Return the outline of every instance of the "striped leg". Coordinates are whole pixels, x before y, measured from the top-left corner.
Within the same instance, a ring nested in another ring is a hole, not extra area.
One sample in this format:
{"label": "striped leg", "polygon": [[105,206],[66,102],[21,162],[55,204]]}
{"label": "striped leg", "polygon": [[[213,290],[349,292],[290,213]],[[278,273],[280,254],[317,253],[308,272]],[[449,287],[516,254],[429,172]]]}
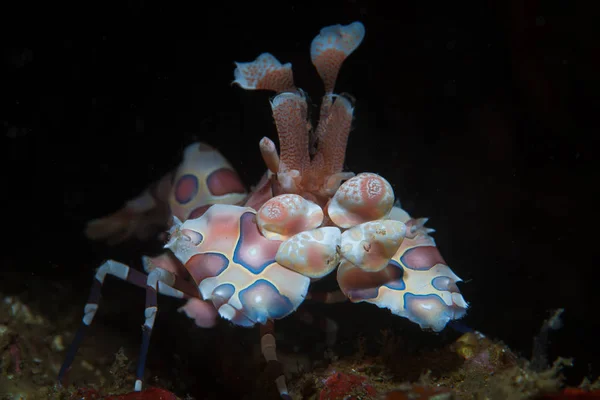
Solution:
{"label": "striped leg", "polygon": [[275,382],[281,398],[286,400],[290,400],[292,399],[288,392],[286,381],[281,363],[278,361],[276,353],[276,341],[273,333],[274,331],[274,322],[270,320],[265,325],[260,325],[261,345],[261,351],[267,362],[267,371],[269,375]]}
{"label": "striped leg", "polygon": [[143,328],[143,341],[137,373],[136,390],[141,390],[141,381],[138,383],[142,376],[148,347],[151,329],[153,325],[157,310],[156,303],[156,292],[178,298],[190,298],[190,296],[170,284],[176,280],[172,274],[158,269],[147,275],[115,260],[108,260],[98,268],[94,278],[88,301],[84,309],[84,315],[80,326],[73,341],[67,351],[66,358],[59,372],[58,381],[62,384],[66,374],[70,368],[83,338],[94,318],[98,308],[101,297],[101,289],[106,275],[111,275],[140,287],[145,288],[147,293],[146,300],[145,322]]}
{"label": "striped leg", "polygon": [[165,285],[167,282],[172,287],[174,287],[181,291],[191,298],[199,298],[200,296],[197,286],[185,280],[184,277],[189,275],[188,272],[178,259],[174,256],[172,252],[168,251],[166,252],[154,257],[142,256],[142,262],[145,272],[148,274],[152,273],[155,269],[159,269],[163,270],[163,274],[167,272],[171,275],[169,276],[165,276],[164,279],[159,282],[159,293],[171,296],[172,297],[179,297],[165,292],[169,290]]}
{"label": "striped leg", "polygon": [[191,297],[177,288],[177,280],[176,275],[161,268],[155,268],[148,274],[146,282],[145,321],[142,327],[142,341],[140,350],[140,354],[136,371],[136,379],[134,387],[134,391],[141,391],[145,366],[151,335],[158,309],[158,293],[169,296],[179,298],[189,298]]}

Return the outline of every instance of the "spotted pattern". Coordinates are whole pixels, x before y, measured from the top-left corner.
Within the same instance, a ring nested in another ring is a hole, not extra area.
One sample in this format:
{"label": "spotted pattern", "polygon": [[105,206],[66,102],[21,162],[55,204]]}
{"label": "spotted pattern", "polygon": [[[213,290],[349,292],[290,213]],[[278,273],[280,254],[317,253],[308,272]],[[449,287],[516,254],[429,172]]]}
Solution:
{"label": "spotted pattern", "polygon": [[240,292],[240,299],[245,309],[250,311],[246,314],[249,319],[264,324],[269,319],[279,319],[289,314],[294,310],[294,306],[288,298],[282,297],[276,287],[267,280],[262,279],[256,281],[251,285]]}
{"label": "spotted pattern", "polygon": [[434,288],[441,291],[447,291],[455,293],[460,293],[460,291],[454,280],[447,276],[438,276],[433,279],[431,283]]}
{"label": "spotted pattern", "polygon": [[216,287],[213,292],[213,302],[216,308],[218,308],[223,304],[227,303],[228,300],[232,297],[235,292],[235,288],[233,284],[226,283],[228,284],[222,284]]}
{"label": "spotted pattern", "polygon": [[215,196],[220,196],[232,193],[245,193],[245,189],[237,173],[231,169],[225,168],[221,168],[209,174],[206,180],[207,187],[211,194]]}
{"label": "spotted pattern", "polygon": [[325,84],[325,88],[327,92],[333,91],[336,78],[340,67],[345,58],[353,52],[363,40],[365,33],[364,26],[358,22],[347,25],[333,25],[322,29],[319,35],[315,37],[311,45],[311,58]]}
{"label": "spotted pattern", "polygon": [[407,288],[403,278],[404,272],[402,267],[398,262],[391,260],[387,267],[380,271],[374,272],[369,272],[356,267],[347,261],[343,261],[338,270],[338,281],[343,288],[346,288],[346,295],[353,301],[364,301],[377,298],[381,287],[387,287],[394,290],[403,291]]}
{"label": "spotted pattern", "polygon": [[448,306],[440,296],[436,294],[418,295],[410,293],[404,293],[404,303],[411,320],[423,327],[427,327],[440,332],[450,320],[462,317],[465,313],[464,309],[454,306]]}
{"label": "spotted pattern", "polygon": [[268,53],[262,53],[254,62],[236,62],[236,68],[234,72],[235,82],[245,89],[260,89],[273,90],[279,92],[289,91],[294,89],[293,77],[291,67],[289,63],[283,65],[272,55]]}
{"label": "spotted pattern", "polygon": [[460,280],[445,263],[434,244],[433,239],[428,235],[422,233],[413,238],[406,238],[386,268],[378,272],[370,272],[362,270],[346,260],[338,267],[338,282],[342,290],[351,301],[356,302],[365,301],[390,310],[394,314],[407,318],[425,328],[440,332],[450,320],[461,318],[466,312],[467,306],[456,284]]}
{"label": "spotted pattern", "polygon": [[341,186],[340,186],[327,206],[328,215],[334,224],[343,228],[348,228],[366,222],[377,220],[385,217],[392,209],[394,201],[394,192],[389,182],[379,175],[372,173],[361,173],[344,182]]}
{"label": "spotted pattern", "polygon": [[400,259],[402,264],[407,268],[414,270],[418,270],[425,271],[430,269],[437,264],[446,264],[439,251],[436,246],[419,246],[406,249]]}
{"label": "spotted pattern", "polygon": [[243,266],[253,273],[258,274],[262,272],[265,268],[274,262],[277,251],[282,242],[280,241],[267,239],[261,234],[255,221],[255,214],[248,212],[242,215],[240,221],[240,236],[233,257],[233,261]]}
{"label": "spotted pattern", "polygon": [[183,160],[175,172],[171,192],[168,199],[169,207],[172,215],[183,221],[200,217],[210,204],[236,204],[242,202],[246,196],[243,184],[228,161],[216,150],[205,144],[196,142],[185,147]]}
{"label": "spotted pattern", "polygon": [[222,254],[216,253],[206,253],[202,254],[197,254],[191,257],[189,261],[186,263],[186,267],[195,282],[202,282],[205,278],[219,275],[222,272],[228,267],[229,261],[227,257]]}
{"label": "spotted pattern", "polygon": [[198,192],[199,187],[198,183],[198,179],[195,175],[187,174],[180,177],[177,182],[175,186],[174,192],[176,201],[182,204],[186,204],[193,200]]}
{"label": "spotted pattern", "polygon": [[[200,218],[185,221],[179,228],[180,232],[194,231],[203,236],[205,240],[193,247],[190,242],[178,238],[176,244],[171,247],[191,274],[204,300],[211,300],[221,316],[240,326],[251,326],[257,323],[265,324],[269,319],[282,318],[294,311],[303,301],[306,296],[310,282],[310,278],[281,266],[274,259],[281,242],[267,239],[260,234],[256,221],[256,212],[249,208],[220,204],[216,204],[209,208]],[[195,253],[189,258],[190,251]]]}

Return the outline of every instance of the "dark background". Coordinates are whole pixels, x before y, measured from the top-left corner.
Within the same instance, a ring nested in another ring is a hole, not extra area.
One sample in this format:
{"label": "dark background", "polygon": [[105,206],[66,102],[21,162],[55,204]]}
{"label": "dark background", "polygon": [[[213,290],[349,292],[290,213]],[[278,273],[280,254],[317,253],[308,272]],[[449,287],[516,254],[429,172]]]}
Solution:
{"label": "dark background", "polygon": [[[550,356],[575,356],[575,367],[565,371],[573,384],[598,374],[598,258],[596,238],[598,175],[593,172],[597,160],[600,57],[596,31],[597,15],[590,2],[492,1],[443,5],[428,1],[400,6],[378,1],[247,3],[243,6],[223,2],[170,5],[134,0],[113,5],[75,5],[13,10],[4,14],[5,29],[0,80],[4,239],[1,293],[17,293],[50,288],[55,281],[68,282],[71,300],[83,307],[93,271],[106,257],[138,257],[143,244],[112,248],[88,242],[81,233],[85,222],[113,211],[177,164],[183,147],[196,138],[218,147],[249,185],[256,182],[264,170],[257,143],[265,135],[276,138],[266,93],[246,92],[232,85],[234,61],[250,61],[265,50],[294,65],[295,81],[317,101],[322,94],[321,84],[309,58],[309,43],[323,26],[360,20],[367,26],[365,41],[343,66],[336,89],[356,96],[355,122],[347,150],[347,169],[355,172],[370,171],[384,175],[393,185],[405,209],[415,216],[428,216],[442,255],[465,282],[460,288],[471,307],[464,323],[506,343],[529,358],[533,339],[552,310],[564,306],[564,327],[551,335]],[[387,313],[381,312],[381,327],[391,324]]]}

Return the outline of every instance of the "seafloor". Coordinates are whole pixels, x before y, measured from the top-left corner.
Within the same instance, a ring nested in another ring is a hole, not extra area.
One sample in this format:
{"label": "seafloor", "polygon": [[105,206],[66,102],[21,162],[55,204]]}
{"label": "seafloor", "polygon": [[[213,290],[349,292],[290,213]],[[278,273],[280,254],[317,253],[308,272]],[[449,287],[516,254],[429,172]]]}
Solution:
{"label": "seafloor", "polygon": [[[0,295],[0,399],[120,399],[278,399],[275,385],[267,378],[259,347],[258,332],[254,329],[234,328],[224,321],[211,330],[200,330],[176,310],[179,305],[175,300],[160,298],[160,312],[152,340],[145,378],[147,387],[161,388],[166,391],[149,391],[139,395],[126,395],[133,387],[135,363],[139,348],[139,327],[142,320],[143,292],[116,281],[105,287],[103,301],[90,334],[84,340],[64,387],[57,386],[56,377],[68,345],[79,324],[86,290],[73,290],[68,280],[49,283],[15,275],[1,277],[11,281],[10,289]],[[501,342],[473,332],[464,334],[448,329],[441,334],[422,332],[411,323],[369,306],[343,304],[329,307],[329,315],[339,316],[340,332],[336,344],[331,348],[325,347],[325,336],[318,328],[290,319],[278,324],[278,352],[287,372],[289,385],[293,399],[508,399],[559,398],[549,396],[564,389],[561,371],[570,366],[570,359],[559,359],[546,367],[543,360],[528,360],[518,356]],[[583,381],[581,390],[598,388],[599,382]],[[318,316],[324,306],[307,304],[308,310]]]}

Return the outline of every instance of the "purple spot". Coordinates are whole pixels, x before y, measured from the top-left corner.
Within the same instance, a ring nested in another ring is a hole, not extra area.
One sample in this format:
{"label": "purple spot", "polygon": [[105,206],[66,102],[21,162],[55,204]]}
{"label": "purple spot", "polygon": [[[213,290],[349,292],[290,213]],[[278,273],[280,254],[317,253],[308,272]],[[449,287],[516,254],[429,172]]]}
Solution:
{"label": "purple spot", "polygon": [[200,254],[197,254],[191,257],[185,265],[185,267],[192,277],[194,281],[198,284],[207,278],[217,276],[225,270],[229,264],[228,258],[219,253],[204,253]]}
{"label": "purple spot", "polygon": [[198,192],[199,185],[198,184],[198,180],[196,176],[191,174],[187,174],[180,177],[176,183],[174,192],[176,201],[181,204],[185,204],[191,201],[195,197]]}
{"label": "purple spot", "polygon": [[410,269],[423,271],[431,269],[437,264],[446,264],[436,246],[418,246],[406,250],[400,259],[401,263],[406,267]]}
{"label": "purple spot", "polygon": [[423,328],[429,328],[437,332],[441,331],[451,319],[457,319],[459,313],[455,314],[454,310],[447,306],[439,296],[434,294],[422,295],[417,295],[407,292],[404,296],[405,308],[407,312],[407,317],[412,321],[418,324]]}
{"label": "purple spot", "polygon": [[241,291],[239,295],[240,300],[243,306],[243,312],[249,319],[263,324],[270,319],[279,319],[284,317],[291,313],[294,309],[293,303],[287,297],[283,296],[273,284],[266,280],[260,279],[255,282],[247,288]]}
{"label": "purple spot", "polygon": [[217,309],[227,302],[228,302],[231,297],[235,292],[235,288],[231,283],[226,283],[218,286],[213,290],[211,299],[214,305]]}
{"label": "purple spot", "polygon": [[388,269],[394,267],[399,269],[401,271],[397,271],[393,274],[389,274],[389,276],[394,276],[394,279],[384,284],[383,286],[387,287],[394,290],[402,291],[406,289],[406,285],[403,279],[404,271],[401,265],[395,261],[391,260],[387,267]]}
{"label": "purple spot", "polygon": [[460,293],[460,291],[458,287],[454,281],[450,278],[445,276],[438,276],[432,280],[432,286],[438,290],[443,291],[447,291],[451,292]]}
{"label": "purple spot", "polygon": [[406,285],[403,279],[404,269],[396,261],[391,260],[387,267],[380,271],[376,272],[367,272],[355,267],[345,271],[343,275],[338,275],[338,281],[345,291],[347,296],[354,302],[362,301],[376,298],[379,294],[379,288],[384,287],[398,291],[402,291],[406,289]]}
{"label": "purple spot", "polygon": [[211,173],[207,178],[207,186],[211,194],[216,196],[220,196],[232,193],[245,193],[245,188],[241,182],[236,172],[230,169],[222,168]]}
{"label": "purple spot", "polygon": [[196,208],[191,212],[187,219],[195,219],[201,217],[212,205],[213,204],[208,204]]}
{"label": "purple spot", "polygon": [[254,274],[259,274],[268,266],[275,262],[275,256],[278,249],[282,242],[277,240],[270,240],[264,237],[260,232],[256,223],[254,213],[246,212],[240,218],[240,236],[233,255],[233,261],[239,264]]}
{"label": "purple spot", "polygon": [[226,283],[228,284],[222,284],[216,287],[213,291],[213,296],[218,296],[223,298],[228,299],[234,294],[235,290],[234,286],[232,284]]}

